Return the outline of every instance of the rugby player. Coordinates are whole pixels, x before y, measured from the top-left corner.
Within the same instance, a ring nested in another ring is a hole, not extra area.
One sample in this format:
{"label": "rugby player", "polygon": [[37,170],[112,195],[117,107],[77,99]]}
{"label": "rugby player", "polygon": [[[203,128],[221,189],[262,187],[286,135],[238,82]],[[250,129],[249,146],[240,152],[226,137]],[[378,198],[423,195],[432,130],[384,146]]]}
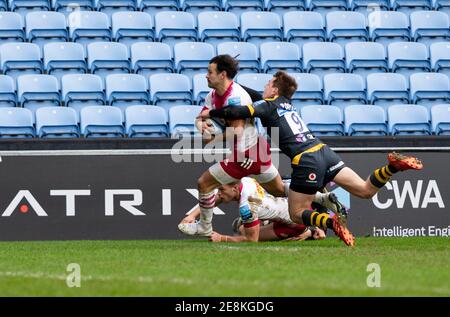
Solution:
{"label": "rugby player", "polygon": [[343,222],[340,216],[336,214],[332,217],[326,214],[319,214],[309,208],[316,192],[324,187],[328,182],[332,181],[357,197],[368,199],[374,196],[391,178],[397,172],[411,169],[420,170],[423,166],[421,161],[416,158],[399,154],[394,152],[388,154],[388,164],[374,170],[365,181],[355,172],[344,164],[339,156],[311,133],[290,102],[290,99],[297,89],[296,80],[283,71],[278,71],[266,85],[264,90],[263,99],[246,107],[225,107],[221,109],[213,109],[202,113],[203,118],[212,117],[230,119],[258,117],[267,129],[270,137],[273,128],[277,128],[279,135],[279,147],[291,160],[292,171],[290,188],[288,197],[290,217],[295,223],[332,229],[348,246],[354,246],[355,239]]}
{"label": "rugby player", "polygon": [[[268,193],[252,178],[244,177],[238,182],[231,184],[220,186],[217,195],[217,201],[224,203],[235,201],[239,202],[239,212],[240,216],[239,221],[233,223],[233,228],[235,232],[240,233],[240,236],[231,236],[223,235],[213,231],[209,240],[213,242],[246,242],[269,241],[289,239],[292,240],[321,239],[325,239],[325,232],[319,228],[313,227],[307,227],[301,224],[296,224],[291,220],[289,215],[287,198],[278,198],[273,196]],[[200,209],[198,208],[183,219],[181,223],[194,223],[200,214]],[[335,210],[340,204],[334,194],[330,193],[331,199],[335,201],[335,205],[330,207]],[[264,225],[260,222],[270,221],[272,223]]]}

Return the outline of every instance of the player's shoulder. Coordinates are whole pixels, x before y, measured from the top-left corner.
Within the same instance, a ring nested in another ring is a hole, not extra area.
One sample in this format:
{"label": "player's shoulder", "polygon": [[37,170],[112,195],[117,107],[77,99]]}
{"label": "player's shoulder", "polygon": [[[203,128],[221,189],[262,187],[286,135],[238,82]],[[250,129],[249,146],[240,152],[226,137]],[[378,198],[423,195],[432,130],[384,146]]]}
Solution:
{"label": "player's shoulder", "polygon": [[230,97],[238,97],[242,98],[246,100],[249,99],[251,100],[251,98],[247,91],[240,85],[234,81]]}
{"label": "player's shoulder", "polygon": [[241,185],[240,187],[241,193],[250,193],[254,191],[256,187],[256,184],[254,179],[249,177],[245,177],[241,179]]}

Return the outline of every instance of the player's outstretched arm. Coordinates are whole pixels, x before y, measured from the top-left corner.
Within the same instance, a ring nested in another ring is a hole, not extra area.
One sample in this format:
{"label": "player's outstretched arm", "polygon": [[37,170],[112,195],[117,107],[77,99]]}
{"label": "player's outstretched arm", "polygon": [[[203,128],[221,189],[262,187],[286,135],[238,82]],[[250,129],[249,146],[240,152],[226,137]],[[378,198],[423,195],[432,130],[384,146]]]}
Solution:
{"label": "player's outstretched arm", "polygon": [[213,231],[209,239],[209,241],[216,242],[258,242],[260,225],[259,224],[250,228],[245,228],[244,231],[244,235],[234,236],[222,235],[219,233]]}

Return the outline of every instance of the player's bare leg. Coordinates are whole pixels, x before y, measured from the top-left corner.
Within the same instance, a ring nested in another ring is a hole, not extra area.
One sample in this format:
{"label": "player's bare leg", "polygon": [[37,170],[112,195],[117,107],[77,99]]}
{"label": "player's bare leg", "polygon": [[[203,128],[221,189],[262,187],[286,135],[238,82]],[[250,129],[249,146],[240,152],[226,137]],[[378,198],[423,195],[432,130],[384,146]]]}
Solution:
{"label": "player's bare leg", "polygon": [[259,184],[270,194],[276,197],[285,197],[287,196],[285,192],[285,185],[280,175],[278,174],[274,179],[268,182]]}
{"label": "player's bare leg", "polygon": [[310,210],[310,206],[314,199],[314,195],[310,195],[297,192],[290,190],[288,199],[290,219],[299,224],[303,224],[307,226],[316,226],[323,229],[327,228],[332,229],[339,238],[348,246],[354,246],[355,240],[353,236],[346,227],[344,222],[340,215],[336,214],[332,217],[325,213],[319,214],[318,212]]}
{"label": "player's bare leg", "polygon": [[211,174],[207,169],[198,180],[199,201],[200,211],[200,221],[193,223],[182,223],[178,225],[179,230],[186,234],[191,235],[209,236],[212,232],[212,226],[213,210],[215,206],[215,191],[213,191],[221,185]]}

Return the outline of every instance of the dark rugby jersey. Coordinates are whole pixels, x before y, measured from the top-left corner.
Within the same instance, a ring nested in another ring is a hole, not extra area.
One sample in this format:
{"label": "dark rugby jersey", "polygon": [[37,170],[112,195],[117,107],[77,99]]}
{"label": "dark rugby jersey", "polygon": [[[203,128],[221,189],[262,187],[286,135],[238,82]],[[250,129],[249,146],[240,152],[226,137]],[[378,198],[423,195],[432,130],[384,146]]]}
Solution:
{"label": "dark rugby jersey", "polygon": [[[246,107],[225,107],[221,109],[210,110],[210,116],[219,118],[232,119],[256,117],[260,118],[263,126],[267,128],[268,135],[271,137],[272,141],[277,142],[280,150],[292,159],[298,154],[322,142],[310,132],[306,125],[300,117],[295,108],[291,105],[290,100],[282,96],[271,99],[267,99],[258,101]],[[278,132],[275,131],[271,128],[278,128]],[[252,99],[255,99],[252,94]],[[278,136],[275,135],[277,132]]]}

